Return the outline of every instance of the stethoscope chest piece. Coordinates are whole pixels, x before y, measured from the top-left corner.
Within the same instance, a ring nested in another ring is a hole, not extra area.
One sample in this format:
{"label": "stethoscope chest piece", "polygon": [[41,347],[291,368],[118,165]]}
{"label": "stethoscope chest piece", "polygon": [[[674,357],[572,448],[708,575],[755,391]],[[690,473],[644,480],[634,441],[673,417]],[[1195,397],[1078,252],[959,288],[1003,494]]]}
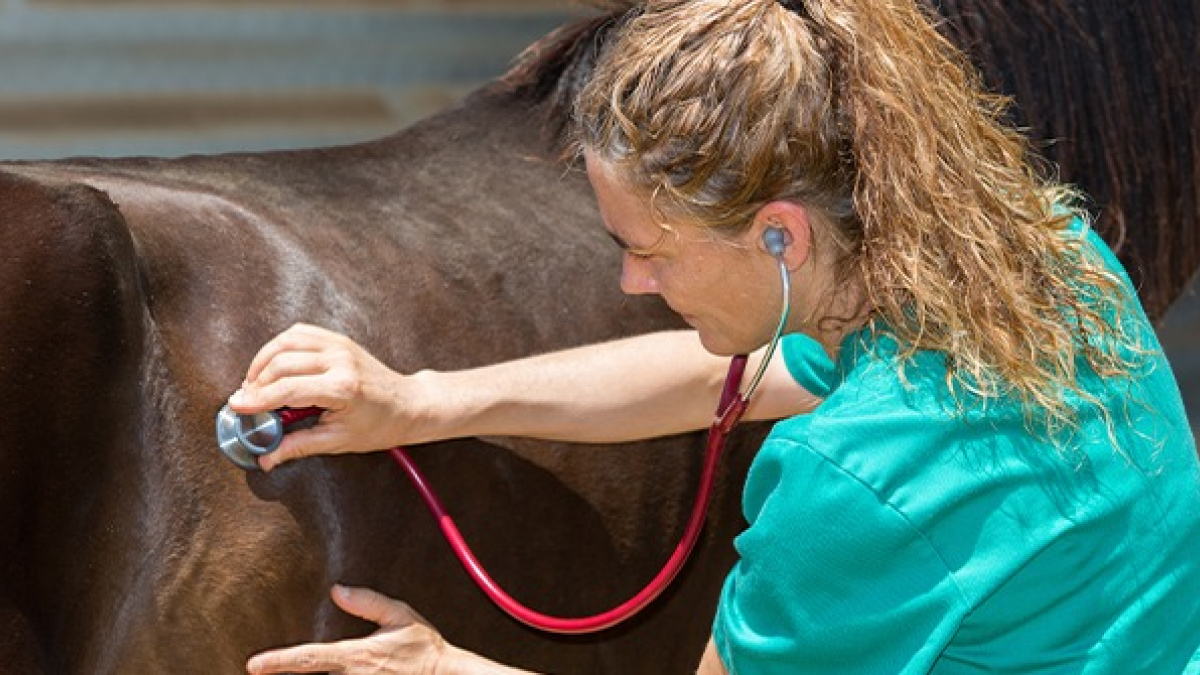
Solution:
{"label": "stethoscope chest piece", "polygon": [[215,420],[217,443],[222,453],[239,467],[248,471],[260,470],[256,458],[270,453],[278,448],[284,436],[284,425],[279,415],[273,412],[266,412],[248,415],[242,415],[235,412],[226,405],[218,413]]}

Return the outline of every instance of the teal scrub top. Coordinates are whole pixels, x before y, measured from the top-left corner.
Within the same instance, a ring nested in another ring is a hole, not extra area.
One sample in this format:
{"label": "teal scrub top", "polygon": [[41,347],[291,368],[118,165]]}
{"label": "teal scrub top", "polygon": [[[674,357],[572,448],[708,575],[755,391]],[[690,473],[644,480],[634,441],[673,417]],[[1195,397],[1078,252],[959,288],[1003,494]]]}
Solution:
{"label": "teal scrub top", "polygon": [[[946,391],[944,358],[935,352],[920,352],[898,377],[896,345],[886,334],[861,331],[846,338],[834,363],[812,339],[788,335],[780,349],[794,378],[807,389],[826,398],[814,412],[779,422],[752,464],[742,501],[749,528],[735,540],[740,557],[722,589],[713,636],[722,663],[735,675],[818,673],[1021,673],[1174,674],[1200,672],[1200,467],[1177,384],[1145,314],[1137,306],[1129,319],[1155,353],[1133,378],[1111,381],[1084,374],[1085,385],[1112,413],[1109,425],[1095,407],[1079,403],[1079,430],[1059,446],[1029,433],[1018,405],[996,402],[958,414]],[[1089,230],[1079,227],[1099,255],[1124,276],[1112,252]]]}

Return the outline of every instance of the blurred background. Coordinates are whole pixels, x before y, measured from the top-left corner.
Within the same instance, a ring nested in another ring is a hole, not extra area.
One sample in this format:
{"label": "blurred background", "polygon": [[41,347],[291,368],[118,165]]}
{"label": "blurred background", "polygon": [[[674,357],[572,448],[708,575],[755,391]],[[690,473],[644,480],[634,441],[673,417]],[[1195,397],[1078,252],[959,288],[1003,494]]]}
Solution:
{"label": "blurred background", "polygon": [[322,145],[368,139],[385,134],[450,103],[481,82],[498,75],[523,47],[583,9],[565,0],[61,0],[0,0],[0,158],[37,158],[73,155],[177,154]]}
{"label": "blurred background", "polygon": [[[390,133],[453,102],[479,84],[503,72],[513,57],[534,39],[587,10],[567,0],[49,0],[0,0],[0,159],[31,159],[86,155],[165,155],[320,146],[365,140]],[[1200,430],[1200,294],[1194,289],[1175,305],[1160,327],[1160,335],[1184,392],[1194,428]]]}

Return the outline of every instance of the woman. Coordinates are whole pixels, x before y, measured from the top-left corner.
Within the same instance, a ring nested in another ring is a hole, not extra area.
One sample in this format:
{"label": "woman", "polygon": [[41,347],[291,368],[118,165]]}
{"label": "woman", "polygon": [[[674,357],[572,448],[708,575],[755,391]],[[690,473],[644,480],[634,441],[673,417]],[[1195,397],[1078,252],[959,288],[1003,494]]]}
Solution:
{"label": "woman", "polygon": [[[1121,267],[1072,204],[1072,192],[1038,173],[1021,136],[1001,123],[1004,102],[982,92],[972,70],[911,0],[653,0],[625,15],[576,104],[576,139],[607,228],[624,252],[621,285],[627,293],[658,293],[695,331],[652,335],[463,372],[398,375],[343,337],[307,325],[291,328],[261,349],[231,404],[239,413],[313,404],[330,409],[315,428],[289,436],[263,468],[308,455],[356,452],[462,436],[517,435],[584,441],[630,440],[705,427],[727,355],[758,351],[771,340],[785,302],[787,337],[748,413],[756,419],[781,419],[755,459],[743,495],[749,528],[736,541],[741,558],[726,580],[700,673],[1013,672],[1200,673],[1200,566],[1192,549],[1200,537],[1200,471],[1177,385]],[[517,673],[450,645],[405,605],[365,589],[336,589],[333,598],[343,609],[383,626],[364,640],[279,650],[250,659],[249,672]],[[793,290],[784,298],[781,264]],[[580,387],[600,395],[578,401]]]}

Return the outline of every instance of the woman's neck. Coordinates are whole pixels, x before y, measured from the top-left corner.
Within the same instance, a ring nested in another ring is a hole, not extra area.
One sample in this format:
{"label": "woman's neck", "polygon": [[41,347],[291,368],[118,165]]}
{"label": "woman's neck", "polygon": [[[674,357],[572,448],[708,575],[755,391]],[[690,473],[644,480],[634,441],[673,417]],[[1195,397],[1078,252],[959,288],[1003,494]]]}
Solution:
{"label": "woman's neck", "polygon": [[847,279],[836,276],[827,268],[823,274],[802,275],[797,281],[807,292],[798,293],[793,302],[793,315],[801,319],[795,328],[818,341],[832,359],[836,359],[842,343],[847,336],[866,325],[871,315],[871,306],[861,280],[857,278]]}

